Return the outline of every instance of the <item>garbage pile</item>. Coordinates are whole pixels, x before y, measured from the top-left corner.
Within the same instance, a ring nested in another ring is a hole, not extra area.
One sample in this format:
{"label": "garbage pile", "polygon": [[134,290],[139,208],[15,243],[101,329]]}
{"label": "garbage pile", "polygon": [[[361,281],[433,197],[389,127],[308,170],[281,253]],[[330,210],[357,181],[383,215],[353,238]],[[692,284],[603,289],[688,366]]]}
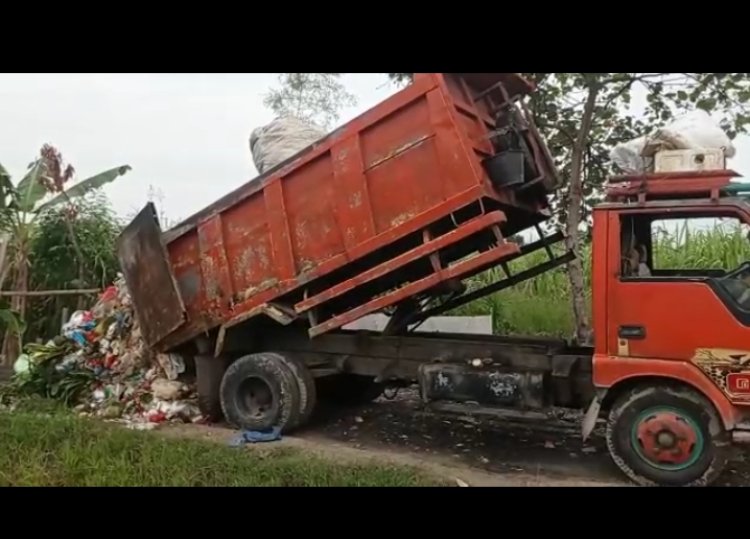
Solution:
{"label": "garbage pile", "polygon": [[16,384],[21,391],[59,400],[73,407],[82,415],[122,421],[137,429],[150,429],[166,421],[198,422],[202,419],[197,404],[197,396],[193,387],[179,379],[185,371],[185,363],[181,356],[174,354],[153,354],[144,343],[124,279],[120,276],[114,285],[105,290],[91,310],[74,312],[61,335],[45,344],[30,344],[14,366]]}

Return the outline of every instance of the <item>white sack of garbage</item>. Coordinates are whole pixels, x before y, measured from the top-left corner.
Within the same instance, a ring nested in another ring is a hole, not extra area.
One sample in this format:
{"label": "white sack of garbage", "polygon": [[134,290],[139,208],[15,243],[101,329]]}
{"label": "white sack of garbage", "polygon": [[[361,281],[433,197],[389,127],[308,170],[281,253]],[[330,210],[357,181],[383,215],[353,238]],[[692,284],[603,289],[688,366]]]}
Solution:
{"label": "white sack of garbage", "polygon": [[292,116],[285,116],[276,119],[267,125],[256,128],[250,135],[250,148],[255,166],[259,174],[263,174],[324,137],[328,134],[322,129],[308,122]]}
{"label": "white sack of garbage", "polygon": [[618,168],[628,174],[637,174],[647,172],[653,164],[653,156],[660,150],[721,149],[727,159],[734,157],[736,150],[729,138],[717,122],[712,119],[708,113],[701,109],[697,109],[681,116],[658,130],[650,136],[645,136],[617,145],[610,153],[610,158]]}

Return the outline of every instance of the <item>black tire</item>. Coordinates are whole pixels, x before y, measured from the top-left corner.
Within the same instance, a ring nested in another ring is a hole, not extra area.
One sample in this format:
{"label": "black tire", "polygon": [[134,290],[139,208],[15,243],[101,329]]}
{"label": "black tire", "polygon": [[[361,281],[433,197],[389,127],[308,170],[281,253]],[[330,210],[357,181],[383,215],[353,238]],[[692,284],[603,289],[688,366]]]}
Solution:
{"label": "black tire", "polygon": [[711,403],[700,394],[688,388],[665,385],[636,387],[627,391],[618,398],[610,410],[606,435],[607,445],[612,459],[624,474],[637,484],[645,486],[707,486],[717,479],[722,472],[728,459],[730,448],[729,437],[718,414]]}
{"label": "black tire", "polygon": [[226,360],[222,358],[216,358],[212,356],[197,356],[193,357],[196,369],[196,382],[198,398],[198,406],[201,413],[209,422],[217,422],[221,421],[223,414],[221,404],[220,389],[223,375],[226,369]]}
{"label": "black tire", "polygon": [[317,388],[319,400],[330,404],[342,406],[357,406],[366,404],[373,401],[381,395],[385,385],[375,382],[373,377],[350,374],[339,374],[317,379],[318,386]]}
{"label": "black tire", "polygon": [[242,357],[231,364],[224,374],[221,385],[221,403],[225,418],[233,425],[244,430],[265,431],[274,427],[280,427],[282,432],[286,432],[299,422],[300,408],[300,394],[295,378],[283,358],[277,354],[269,353],[258,353]]}
{"label": "black tire", "polygon": [[299,416],[296,424],[290,425],[290,429],[295,429],[304,426],[310,418],[314,410],[317,403],[317,394],[315,380],[310,371],[302,360],[288,354],[278,355],[287,366],[294,377],[298,387],[300,399]]}

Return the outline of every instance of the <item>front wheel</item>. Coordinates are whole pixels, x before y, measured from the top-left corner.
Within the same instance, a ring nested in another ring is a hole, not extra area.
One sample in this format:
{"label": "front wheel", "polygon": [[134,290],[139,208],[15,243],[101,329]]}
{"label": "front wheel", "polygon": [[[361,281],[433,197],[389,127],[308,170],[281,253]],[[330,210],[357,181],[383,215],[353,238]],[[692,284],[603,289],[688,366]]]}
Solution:
{"label": "front wheel", "polygon": [[665,385],[653,386],[642,386],[631,389],[619,397],[612,407],[609,415],[606,438],[610,455],[619,468],[632,480],[638,484],[652,486],[705,486],[711,484],[722,472],[728,459],[729,439],[720,418],[711,404],[700,394],[690,389]]}

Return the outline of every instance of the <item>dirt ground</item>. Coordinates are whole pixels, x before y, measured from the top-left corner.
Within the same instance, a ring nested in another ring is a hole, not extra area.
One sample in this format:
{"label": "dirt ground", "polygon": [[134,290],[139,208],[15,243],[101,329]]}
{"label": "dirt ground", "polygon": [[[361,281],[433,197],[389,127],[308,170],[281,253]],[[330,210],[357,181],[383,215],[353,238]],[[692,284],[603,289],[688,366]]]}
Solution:
{"label": "dirt ground", "polygon": [[[283,446],[297,447],[323,456],[354,461],[373,459],[419,467],[454,484],[474,486],[629,486],[628,482],[611,461],[607,453],[600,425],[587,445],[580,440],[580,415],[560,412],[546,421],[490,418],[433,412],[424,409],[414,391],[404,390],[393,400],[380,399],[373,403],[359,408],[339,409],[320,409],[307,429],[272,444],[259,444],[258,447]],[[166,428],[165,434],[204,438],[224,443],[237,434],[227,427],[187,425]],[[750,486],[750,463],[745,452],[739,452],[717,485],[722,486]]]}

